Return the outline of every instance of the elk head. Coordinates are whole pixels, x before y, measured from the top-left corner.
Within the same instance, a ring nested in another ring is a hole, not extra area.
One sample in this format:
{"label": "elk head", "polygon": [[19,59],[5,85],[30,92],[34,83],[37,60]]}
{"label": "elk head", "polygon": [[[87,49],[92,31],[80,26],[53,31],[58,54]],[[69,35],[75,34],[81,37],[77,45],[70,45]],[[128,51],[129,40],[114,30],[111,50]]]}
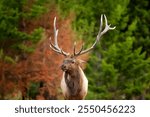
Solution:
{"label": "elk head", "polygon": [[[73,53],[71,54],[66,52],[59,47],[57,39],[58,33],[58,29],[56,29],[56,16],[54,19],[54,45],[52,42],[50,37],[50,47],[53,51],[62,55],[66,57],[65,58],[62,63],[61,68],[63,71],[63,77],[61,81],[61,86],[63,93],[65,99],[84,99],[87,93],[88,87],[88,81],[83,71],[80,66],[81,60],[78,60],[77,57],[81,55],[85,54],[89,52],[96,46],[97,42],[99,42],[103,34],[104,35],[108,30],[112,30],[116,28],[114,27],[110,27],[110,25],[108,25],[106,16],[105,15],[101,15],[100,24],[100,26],[98,34],[95,41],[90,48],[84,50],[83,47],[84,46],[83,43],[81,47],[78,52],[77,50],[76,52],[76,43],[74,43],[73,49]],[[103,19],[105,19],[105,27],[103,30]]]}

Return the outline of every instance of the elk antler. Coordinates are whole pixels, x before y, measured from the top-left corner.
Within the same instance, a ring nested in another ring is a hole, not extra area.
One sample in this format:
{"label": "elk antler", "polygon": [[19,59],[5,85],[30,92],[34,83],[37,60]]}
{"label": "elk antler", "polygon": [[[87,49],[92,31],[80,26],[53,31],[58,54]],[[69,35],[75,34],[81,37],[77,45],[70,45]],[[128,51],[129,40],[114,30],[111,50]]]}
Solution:
{"label": "elk antler", "polygon": [[[101,17],[100,22],[100,26],[98,34],[94,43],[91,47],[85,50],[83,50],[83,45],[84,47],[83,43],[81,49],[80,48],[79,52],[76,53],[76,48],[75,50],[76,46],[76,43],[74,43],[74,56],[78,56],[86,53],[92,50],[100,39],[101,39],[102,35],[104,35],[108,30],[112,30],[116,28],[117,27],[110,27],[111,25],[112,24],[108,25],[108,24],[106,16],[102,14]],[[105,20],[105,26],[104,30],[102,30],[103,26],[103,16]]]}
{"label": "elk antler", "polygon": [[56,16],[54,19],[54,25],[53,23],[54,27],[54,44],[52,44],[51,40],[51,36],[50,39],[50,48],[54,51],[65,56],[68,56],[70,54],[68,53],[67,53],[60,48],[58,44],[57,38],[58,34],[58,29],[56,29]]}

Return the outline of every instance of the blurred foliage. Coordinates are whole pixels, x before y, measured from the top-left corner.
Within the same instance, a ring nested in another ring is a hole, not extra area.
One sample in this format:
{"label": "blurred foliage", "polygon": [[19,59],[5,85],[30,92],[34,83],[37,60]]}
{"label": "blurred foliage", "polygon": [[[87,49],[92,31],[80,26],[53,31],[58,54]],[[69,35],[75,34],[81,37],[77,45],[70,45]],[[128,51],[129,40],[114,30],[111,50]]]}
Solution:
{"label": "blurred foliage", "polygon": [[0,62],[9,63],[13,63],[14,64],[15,63],[14,59],[9,56],[8,56],[4,54],[3,49],[0,49]]}
{"label": "blurred foliage", "polygon": [[39,94],[39,90],[40,84],[39,82],[30,82],[27,92],[28,97],[32,99],[35,99],[37,97],[35,96]]}
{"label": "blurred foliage", "polygon": [[[22,85],[27,87],[26,82],[24,81],[23,82],[19,84],[20,80],[23,80],[27,77],[26,75],[24,79],[23,77],[22,79],[23,75],[17,75],[18,70],[23,70],[23,67],[26,67],[24,63],[23,62],[21,63],[22,60],[27,60],[28,54],[32,52],[33,52],[36,47],[36,45],[39,41],[43,35],[44,29],[40,27],[36,24],[32,25],[32,23],[39,19],[43,14],[48,12],[49,11],[48,7],[51,5],[52,1],[46,0],[0,0],[0,83],[1,87],[0,94],[1,99],[5,99],[9,98],[16,97],[17,93],[21,91],[23,97],[23,92],[27,91],[26,90],[22,90]],[[28,94],[31,98],[35,97],[37,93],[38,83],[30,83],[30,85],[28,89]],[[18,68],[15,72],[15,67],[19,66],[19,64],[23,64],[21,68]],[[21,89],[17,92],[17,86]]]}
{"label": "blurred foliage", "polygon": [[[45,7],[45,4],[49,1],[47,0],[10,0],[12,1],[6,0],[1,0],[0,3],[0,47],[2,48],[6,48],[5,46],[7,45],[7,49],[8,48],[17,47],[16,51],[18,49],[24,50],[22,51],[27,52],[32,52],[29,50],[31,50],[30,46],[23,44],[26,41],[31,41],[34,43],[38,42],[41,38],[43,30],[40,27],[36,29],[30,34],[23,31],[22,31],[26,26],[25,22],[32,20],[30,19],[35,19],[37,18],[45,12],[47,11],[47,7]],[[24,47],[27,46],[26,48]],[[20,46],[21,45],[23,46]]]}

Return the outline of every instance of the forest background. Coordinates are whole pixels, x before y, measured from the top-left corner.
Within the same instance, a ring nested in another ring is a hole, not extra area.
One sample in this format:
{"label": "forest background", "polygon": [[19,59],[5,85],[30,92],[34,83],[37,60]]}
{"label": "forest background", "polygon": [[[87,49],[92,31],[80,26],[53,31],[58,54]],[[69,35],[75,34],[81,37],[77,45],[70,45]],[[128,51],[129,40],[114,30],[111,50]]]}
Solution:
{"label": "forest background", "polygon": [[109,25],[116,26],[115,30],[109,32],[103,36],[101,41],[91,53],[81,58],[87,61],[84,71],[89,81],[88,95],[87,95],[86,99],[150,99],[150,34],[149,30],[150,24],[150,11],[149,7],[150,3],[149,0],[74,0],[0,0],[0,99],[63,99],[59,84],[61,79],[62,72],[59,67],[63,59],[63,57],[51,51],[49,47],[49,36],[53,37],[53,20],[56,15],[57,19],[57,27],[59,30],[58,38],[59,40],[59,44],[65,51],[72,51],[72,45],[76,40],[79,46],[81,42],[84,42],[87,49],[94,41],[98,32],[100,19],[101,14],[105,14],[107,17]]}

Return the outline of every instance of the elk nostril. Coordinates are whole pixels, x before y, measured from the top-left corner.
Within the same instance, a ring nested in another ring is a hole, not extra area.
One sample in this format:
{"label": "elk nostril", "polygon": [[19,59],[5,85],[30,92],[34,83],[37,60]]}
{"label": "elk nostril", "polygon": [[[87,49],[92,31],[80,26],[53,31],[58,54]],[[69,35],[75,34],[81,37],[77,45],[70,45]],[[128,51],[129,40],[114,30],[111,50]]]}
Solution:
{"label": "elk nostril", "polygon": [[66,65],[62,65],[61,68],[62,70],[66,70],[67,66],[66,68]]}

